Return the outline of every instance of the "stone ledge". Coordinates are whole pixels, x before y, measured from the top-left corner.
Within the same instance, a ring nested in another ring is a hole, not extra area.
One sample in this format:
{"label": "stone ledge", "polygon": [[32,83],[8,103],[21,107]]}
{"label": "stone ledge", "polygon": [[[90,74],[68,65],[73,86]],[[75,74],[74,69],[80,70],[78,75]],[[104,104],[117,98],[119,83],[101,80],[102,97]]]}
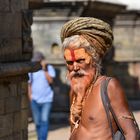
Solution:
{"label": "stone ledge", "polygon": [[33,72],[38,70],[42,67],[41,66],[39,62],[16,62],[14,63],[0,63],[0,78],[3,78],[11,76],[23,75],[28,73],[29,72]]}

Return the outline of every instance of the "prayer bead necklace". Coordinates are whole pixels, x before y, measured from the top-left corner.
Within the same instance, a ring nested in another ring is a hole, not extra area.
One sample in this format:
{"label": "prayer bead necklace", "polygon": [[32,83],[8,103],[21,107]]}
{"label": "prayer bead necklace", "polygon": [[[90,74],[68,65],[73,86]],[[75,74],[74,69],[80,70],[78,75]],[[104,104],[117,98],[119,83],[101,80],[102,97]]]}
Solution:
{"label": "prayer bead necklace", "polygon": [[[79,106],[82,106],[78,108],[81,108],[79,112],[80,112],[78,115],[76,122],[75,119],[75,115],[74,117],[75,113],[74,114],[75,111],[76,110],[74,104],[75,106],[76,100],[76,96],[73,97],[73,99],[70,110],[70,120],[73,125],[77,128],[79,123],[81,119],[81,115],[83,108],[84,105],[87,98],[92,91],[93,87],[95,83],[98,78],[99,74],[97,70],[95,76],[95,77],[93,81],[88,88],[86,94],[84,95],[82,100],[81,101],[81,105]],[[78,110],[77,111],[78,113]]]}

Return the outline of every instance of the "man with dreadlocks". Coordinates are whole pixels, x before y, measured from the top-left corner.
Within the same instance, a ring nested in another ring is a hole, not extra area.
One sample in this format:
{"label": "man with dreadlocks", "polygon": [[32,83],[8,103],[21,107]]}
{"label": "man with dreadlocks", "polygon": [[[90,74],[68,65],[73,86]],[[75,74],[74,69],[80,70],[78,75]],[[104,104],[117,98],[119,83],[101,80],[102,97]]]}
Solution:
{"label": "man with dreadlocks", "polygon": [[[119,128],[119,125],[123,133],[126,140],[139,140],[138,132],[139,132],[138,126],[132,113],[129,109],[124,92],[119,82],[116,78],[110,78],[104,75],[101,75],[101,61],[103,57],[106,53],[112,46],[113,35],[110,26],[105,22],[101,20],[95,18],[83,17],[79,17],[68,22],[62,27],[61,34],[61,38],[63,45],[63,49],[64,57],[68,70],[67,77],[70,81],[71,85],[70,100],[71,105],[70,109],[70,113],[71,133],[70,140],[114,140],[114,136]],[[106,92],[111,106],[117,119],[116,121],[112,112],[110,112],[108,117],[103,101],[102,97],[101,92]],[[105,91],[104,81],[109,81]]]}

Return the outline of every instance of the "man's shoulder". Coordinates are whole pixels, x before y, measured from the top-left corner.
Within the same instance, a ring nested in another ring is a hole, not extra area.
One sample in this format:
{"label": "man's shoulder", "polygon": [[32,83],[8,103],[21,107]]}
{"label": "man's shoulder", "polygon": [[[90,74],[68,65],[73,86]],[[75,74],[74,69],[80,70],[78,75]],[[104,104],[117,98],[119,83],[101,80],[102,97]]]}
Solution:
{"label": "man's shoulder", "polygon": [[104,75],[102,75],[98,77],[97,80],[97,84],[100,85],[104,82],[107,81],[108,81],[108,83],[112,82],[112,81],[116,80],[116,78]]}
{"label": "man's shoulder", "polygon": [[111,78],[110,82],[109,80],[107,91],[108,89],[108,95],[111,100],[114,100],[119,99],[117,100],[121,99],[124,99],[125,92],[121,84],[121,81],[114,77],[112,78]]}
{"label": "man's shoulder", "polygon": [[113,87],[113,86],[117,87],[115,86],[120,86],[120,82],[119,79],[115,78],[117,77],[112,77],[106,76],[106,80],[110,81],[109,82],[109,85]]}

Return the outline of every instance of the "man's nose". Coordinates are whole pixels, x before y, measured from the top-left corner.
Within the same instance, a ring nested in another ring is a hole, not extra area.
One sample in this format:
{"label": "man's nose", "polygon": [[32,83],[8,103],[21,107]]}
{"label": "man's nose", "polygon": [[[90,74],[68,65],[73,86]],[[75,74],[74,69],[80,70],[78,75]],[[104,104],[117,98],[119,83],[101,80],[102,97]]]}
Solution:
{"label": "man's nose", "polygon": [[74,71],[78,71],[80,68],[77,62],[74,62],[73,64],[74,68],[73,66],[74,70]]}

